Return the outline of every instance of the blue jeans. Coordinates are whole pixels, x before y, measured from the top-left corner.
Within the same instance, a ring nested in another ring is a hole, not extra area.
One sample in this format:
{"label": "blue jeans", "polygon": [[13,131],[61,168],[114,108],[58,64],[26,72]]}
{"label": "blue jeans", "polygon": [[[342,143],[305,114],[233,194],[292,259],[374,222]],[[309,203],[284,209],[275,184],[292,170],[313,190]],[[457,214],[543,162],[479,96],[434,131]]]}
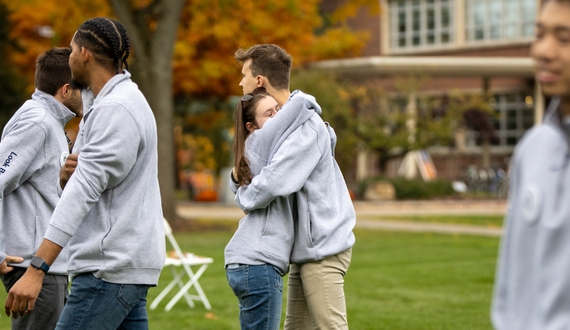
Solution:
{"label": "blue jeans", "polygon": [[150,285],[118,284],[109,283],[97,278],[91,272],[77,276],[73,281],[71,287],[71,292],[55,330],[113,330],[117,329],[148,330],[148,320],[146,310],[146,296]]}
{"label": "blue jeans", "polygon": [[263,265],[241,265],[236,268],[227,268],[226,273],[229,284],[239,301],[239,317],[241,329],[251,329],[262,330],[279,329],[281,316],[283,289],[283,283],[281,273],[278,268],[268,264]]}

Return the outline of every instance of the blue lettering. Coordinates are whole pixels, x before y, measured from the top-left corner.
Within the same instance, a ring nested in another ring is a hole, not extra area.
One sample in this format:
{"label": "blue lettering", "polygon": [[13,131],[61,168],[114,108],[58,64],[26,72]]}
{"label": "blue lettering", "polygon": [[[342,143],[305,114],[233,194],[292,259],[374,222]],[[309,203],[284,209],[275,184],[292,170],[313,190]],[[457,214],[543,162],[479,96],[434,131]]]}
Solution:
{"label": "blue lettering", "polygon": [[[6,168],[10,166],[11,165],[9,165],[11,161],[14,157],[12,156],[17,156],[17,154],[16,153],[12,151],[9,155],[5,161],[2,166]],[[0,168],[1,169],[0,174],[4,173],[5,171],[5,170]]]}

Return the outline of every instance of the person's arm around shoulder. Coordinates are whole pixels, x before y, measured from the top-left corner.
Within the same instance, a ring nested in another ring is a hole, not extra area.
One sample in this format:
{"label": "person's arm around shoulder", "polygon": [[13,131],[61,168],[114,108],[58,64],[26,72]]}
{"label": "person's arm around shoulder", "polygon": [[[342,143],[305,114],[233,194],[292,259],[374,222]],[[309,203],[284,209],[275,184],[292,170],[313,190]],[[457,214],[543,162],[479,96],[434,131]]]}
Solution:
{"label": "person's arm around shoulder", "polygon": [[255,176],[249,185],[240,187],[237,192],[236,197],[236,203],[243,211],[248,211],[265,208],[277,197],[283,197],[288,196],[300,190],[320,160],[322,153],[319,146],[317,131],[312,127],[310,123],[306,123],[300,128],[291,134],[280,147],[272,158],[269,164],[261,170],[260,174]]}

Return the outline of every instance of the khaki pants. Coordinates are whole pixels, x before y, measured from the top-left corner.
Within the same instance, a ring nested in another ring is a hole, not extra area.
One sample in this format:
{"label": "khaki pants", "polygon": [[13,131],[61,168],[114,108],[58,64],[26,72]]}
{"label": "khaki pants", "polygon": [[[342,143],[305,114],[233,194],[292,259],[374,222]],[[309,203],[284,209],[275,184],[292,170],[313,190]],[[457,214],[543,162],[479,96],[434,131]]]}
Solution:
{"label": "khaki pants", "polygon": [[346,272],[350,264],[352,247],[342,252],[324,259],[319,262],[312,262],[301,264],[291,264],[290,269],[288,286],[286,316],[284,330],[313,329],[348,329],[345,298],[343,285]]}

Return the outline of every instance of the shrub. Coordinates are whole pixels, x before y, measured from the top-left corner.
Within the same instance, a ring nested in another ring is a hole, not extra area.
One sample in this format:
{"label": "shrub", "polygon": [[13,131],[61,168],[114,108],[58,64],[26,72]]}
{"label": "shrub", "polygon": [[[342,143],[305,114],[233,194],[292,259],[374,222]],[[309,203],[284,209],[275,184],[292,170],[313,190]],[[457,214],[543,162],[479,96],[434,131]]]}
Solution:
{"label": "shrub", "polygon": [[394,186],[397,200],[408,199],[428,199],[446,196],[451,196],[456,194],[452,187],[452,182],[447,180],[440,179],[431,181],[415,180],[410,180],[403,178],[388,178],[381,176],[362,181],[359,184],[358,191],[360,196],[363,196],[370,183],[383,180],[389,182]]}

